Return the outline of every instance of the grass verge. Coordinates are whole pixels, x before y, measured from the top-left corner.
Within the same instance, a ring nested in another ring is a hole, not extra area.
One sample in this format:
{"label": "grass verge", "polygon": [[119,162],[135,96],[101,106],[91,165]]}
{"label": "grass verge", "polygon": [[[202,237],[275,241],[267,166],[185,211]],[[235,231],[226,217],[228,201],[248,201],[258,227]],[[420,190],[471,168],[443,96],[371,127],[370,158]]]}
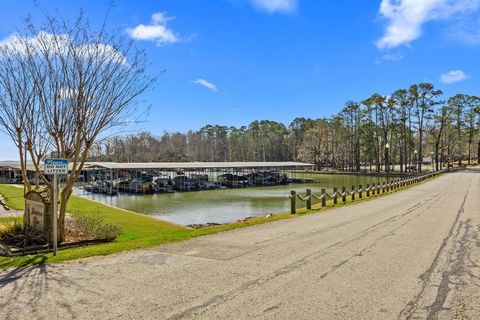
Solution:
{"label": "grass verge", "polygon": [[[407,187],[368,197],[365,196],[360,200],[357,195],[355,202],[348,197],[346,203],[342,203],[341,198],[338,199],[338,204],[334,205],[332,200],[327,201],[326,207],[322,208],[320,204],[313,204],[311,210],[304,209],[298,209],[296,215],[286,212],[275,214],[268,218],[262,217],[254,218],[247,221],[215,226],[199,229],[192,229],[160,220],[144,215],[130,211],[106,205],[76,196],[72,196],[67,209],[69,213],[99,214],[103,217],[104,222],[116,225],[122,228],[122,232],[114,242],[109,243],[62,250],[55,256],[49,253],[32,256],[14,257],[0,257],[0,268],[8,268],[60,262],[74,259],[105,255],[130,250],[155,246],[205,235],[217,233],[279,220],[287,219],[302,215],[315,213],[337,207],[354,204],[373,199],[395,192],[407,189]],[[12,209],[23,210],[24,206],[23,195],[23,189],[15,186],[0,184],[0,191],[6,202]],[[5,221],[22,218],[0,218],[0,224]]]}

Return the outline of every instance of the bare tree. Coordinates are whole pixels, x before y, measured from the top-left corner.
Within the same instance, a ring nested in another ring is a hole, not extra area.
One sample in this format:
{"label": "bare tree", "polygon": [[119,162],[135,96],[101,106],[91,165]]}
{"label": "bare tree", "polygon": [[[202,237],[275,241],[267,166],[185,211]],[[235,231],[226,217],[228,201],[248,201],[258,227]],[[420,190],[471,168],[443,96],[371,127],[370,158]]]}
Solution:
{"label": "bare tree", "polygon": [[[59,240],[64,241],[64,228],[66,208],[75,182],[95,141],[103,134],[110,133],[126,122],[135,109],[137,98],[153,84],[155,79],[146,75],[146,55],[141,51],[137,50],[121,31],[109,33],[105,24],[97,31],[93,31],[82,12],[74,24],[55,17],[46,17],[46,23],[38,27],[27,18],[25,25],[25,32],[14,34],[2,46],[4,51],[13,53],[25,68],[18,70],[22,78],[33,80],[33,88],[28,101],[34,101],[22,118],[23,123],[22,136],[25,140],[24,146],[27,150],[39,176],[51,190],[52,186],[40,167],[44,159],[51,155],[69,159],[71,166],[70,173],[60,191]],[[3,59],[1,68],[6,69],[14,67],[11,59]]]}
{"label": "bare tree", "polygon": [[417,119],[418,135],[418,156],[417,161],[418,171],[422,173],[423,151],[424,127],[429,118],[430,114],[433,112],[433,108],[438,104],[437,98],[443,94],[441,90],[436,90],[432,84],[428,83],[422,83],[410,86],[409,93],[415,109],[415,115]]}
{"label": "bare tree", "polygon": [[440,147],[441,141],[444,131],[448,124],[451,119],[452,114],[453,110],[448,104],[443,104],[435,113],[433,117],[434,122],[429,130],[430,133],[433,137],[434,146],[435,166],[435,171],[441,169],[442,164],[440,163],[439,154],[441,149]]}
{"label": "bare tree", "polygon": [[8,46],[0,46],[0,129],[7,134],[18,148],[21,170],[21,174],[25,187],[26,192],[30,191],[31,186],[27,176],[26,164],[25,133],[25,126],[28,114],[30,114],[35,102],[35,97],[34,93],[35,87],[34,82],[29,75],[29,71],[22,55],[12,48]]}
{"label": "bare tree", "polygon": [[467,127],[468,147],[468,156],[467,158],[469,166],[471,164],[472,152],[472,147],[474,140],[475,133],[478,131],[476,121],[479,105],[480,107],[480,98],[475,96],[469,96],[468,99],[467,111],[465,116],[466,120]]}

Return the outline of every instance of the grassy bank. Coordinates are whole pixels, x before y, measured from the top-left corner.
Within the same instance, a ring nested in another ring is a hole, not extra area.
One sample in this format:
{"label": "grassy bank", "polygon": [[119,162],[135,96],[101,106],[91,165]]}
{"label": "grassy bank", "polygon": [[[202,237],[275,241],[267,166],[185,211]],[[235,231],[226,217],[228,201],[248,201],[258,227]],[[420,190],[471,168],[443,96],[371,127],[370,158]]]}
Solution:
{"label": "grassy bank", "polygon": [[[178,241],[199,236],[221,232],[283,219],[287,219],[301,215],[322,212],[334,207],[333,201],[329,200],[325,209],[319,204],[312,205],[312,210],[300,209],[296,214],[284,213],[276,214],[268,218],[262,217],[251,219],[247,221],[215,226],[199,229],[191,229],[130,211],[113,207],[79,197],[73,195],[66,210],[71,213],[98,214],[102,216],[105,222],[121,227],[122,232],[115,241],[110,243],[69,249],[59,251],[57,255],[47,254],[11,258],[7,257],[0,257],[0,268],[5,268],[57,262],[86,257],[106,255],[128,250],[151,247],[156,245]],[[9,206],[13,209],[20,210],[24,209],[23,189],[10,185],[0,185],[0,192]],[[353,204],[383,196],[383,194],[363,198],[360,202],[358,198],[354,203],[349,198],[345,204],[340,201],[335,207]],[[3,218],[0,222],[5,221],[12,218]],[[404,187],[393,192],[405,189]]]}

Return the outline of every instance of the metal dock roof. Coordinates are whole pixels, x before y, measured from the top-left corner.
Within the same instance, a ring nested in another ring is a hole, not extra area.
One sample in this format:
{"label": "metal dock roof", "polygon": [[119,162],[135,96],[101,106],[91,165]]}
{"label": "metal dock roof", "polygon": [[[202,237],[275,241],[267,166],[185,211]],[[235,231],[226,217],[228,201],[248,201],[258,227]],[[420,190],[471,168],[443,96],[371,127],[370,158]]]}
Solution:
{"label": "metal dock roof", "polygon": [[125,170],[134,169],[216,169],[239,168],[301,168],[312,167],[312,164],[297,162],[148,162],[140,163],[134,162],[130,163],[108,162],[86,162],[84,168],[87,169],[92,169],[96,168]]}

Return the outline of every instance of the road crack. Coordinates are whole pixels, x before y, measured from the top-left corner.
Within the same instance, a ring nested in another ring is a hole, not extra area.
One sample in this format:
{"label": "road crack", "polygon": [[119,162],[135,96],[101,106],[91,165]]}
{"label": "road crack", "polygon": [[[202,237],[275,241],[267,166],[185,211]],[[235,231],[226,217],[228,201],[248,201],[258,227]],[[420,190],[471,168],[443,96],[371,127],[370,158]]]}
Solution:
{"label": "road crack", "polygon": [[[469,185],[450,229],[447,235],[443,240],[429,268],[420,276],[421,282],[421,288],[417,295],[411,300],[406,305],[399,313],[398,319],[410,319],[420,317],[425,317],[430,320],[438,319],[438,313],[444,310],[444,305],[450,291],[450,285],[455,285],[451,278],[459,274],[466,264],[467,258],[469,252],[467,243],[471,240],[472,226],[470,220],[462,221],[461,218],[464,212],[465,203],[468,197],[471,184],[470,178]],[[420,307],[428,299],[428,295],[432,290],[436,290],[435,298],[432,304],[426,307]],[[437,275],[441,275],[439,283],[434,283]],[[422,315],[426,310],[426,314]]]}
{"label": "road crack", "polygon": [[[233,299],[237,296],[245,292],[277,278],[300,268],[307,263],[324,257],[328,254],[330,249],[356,241],[367,236],[374,231],[398,220],[398,219],[406,217],[415,212],[426,205],[428,205],[426,208],[416,215],[416,217],[427,211],[431,204],[446,194],[446,190],[435,194],[432,196],[422,200],[408,208],[403,212],[395,215],[379,222],[345,239],[336,242],[328,246],[301,258],[270,273],[255,279],[246,282],[236,288],[221,294],[216,295],[199,304],[195,305],[177,313],[167,319],[182,319],[189,316],[197,316],[204,313],[208,310]],[[406,223],[402,223],[401,225],[376,238],[371,244],[364,248],[359,252],[340,262],[335,265],[328,271],[319,278],[324,278],[348,263],[352,259],[356,257],[362,256],[364,251],[376,245],[377,242],[389,236],[393,235],[395,231],[406,225]]]}

